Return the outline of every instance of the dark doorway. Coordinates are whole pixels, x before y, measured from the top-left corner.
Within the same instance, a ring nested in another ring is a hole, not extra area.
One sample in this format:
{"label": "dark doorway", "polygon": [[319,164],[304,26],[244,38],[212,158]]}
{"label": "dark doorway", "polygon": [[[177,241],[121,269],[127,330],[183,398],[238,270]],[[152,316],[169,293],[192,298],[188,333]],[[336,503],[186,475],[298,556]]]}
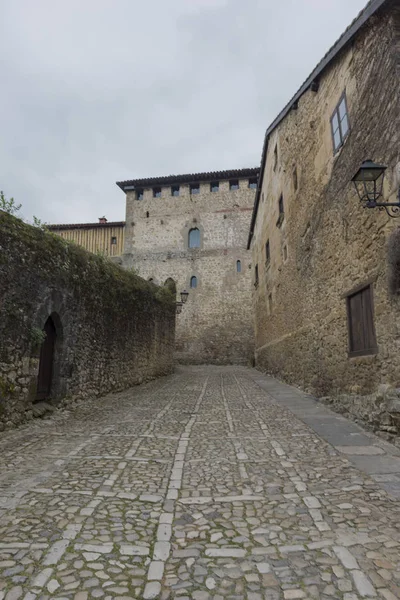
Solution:
{"label": "dark doorway", "polygon": [[37,385],[36,401],[47,399],[51,393],[54,359],[55,344],[57,335],[54,322],[51,316],[46,321],[43,331],[46,335],[41,347]]}

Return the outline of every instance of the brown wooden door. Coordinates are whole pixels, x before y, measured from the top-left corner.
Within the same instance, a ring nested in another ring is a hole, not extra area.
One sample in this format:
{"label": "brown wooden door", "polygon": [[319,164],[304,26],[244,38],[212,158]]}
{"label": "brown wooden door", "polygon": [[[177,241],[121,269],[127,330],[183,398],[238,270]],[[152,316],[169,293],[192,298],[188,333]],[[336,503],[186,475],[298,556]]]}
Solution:
{"label": "brown wooden door", "polygon": [[40,354],[39,371],[38,376],[36,400],[42,400],[48,398],[51,392],[52,377],[53,371],[54,353],[56,337],[56,331],[53,320],[50,316],[46,322],[44,328],[44,333],[47,335],[42,344]]}

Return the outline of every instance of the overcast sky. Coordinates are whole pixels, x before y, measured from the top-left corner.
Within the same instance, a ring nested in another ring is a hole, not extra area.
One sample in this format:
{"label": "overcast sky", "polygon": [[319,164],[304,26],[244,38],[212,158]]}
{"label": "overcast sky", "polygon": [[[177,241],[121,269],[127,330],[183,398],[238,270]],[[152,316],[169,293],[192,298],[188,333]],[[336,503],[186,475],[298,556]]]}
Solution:
{"label": "overcast sky", "polygon": [[106,215],[109,220],[122,220],[125,216],[125,197],[114,181],[132,178],[255,166],[259,165],[265,129],[295,92],[326,51],[363,7],[367,0],[146,0],[0,0],[0,189],[23,205],[23,216],[30,220],[33,214],[50,223],[97,221],[98,216]]}

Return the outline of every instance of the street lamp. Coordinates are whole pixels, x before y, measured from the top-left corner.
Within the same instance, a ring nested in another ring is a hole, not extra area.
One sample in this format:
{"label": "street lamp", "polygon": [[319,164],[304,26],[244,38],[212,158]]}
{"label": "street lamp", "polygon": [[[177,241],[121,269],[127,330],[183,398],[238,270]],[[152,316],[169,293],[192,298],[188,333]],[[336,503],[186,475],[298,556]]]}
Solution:
{"label": "street lamp", "polygon": [[185,304],[188,298],[189,292],[188,292],[185,290],[180,293],[181,296],[181,300],[183,304]]}
{"label": "street lamp", "polygon": [[363,162],[360,168],[352,179],[360,200],[366,208],[374,208],[378,207],[381,210],[385,209],[387,213],[390,217],[400,217],[400,189],[398,196],[398,202],[391,203],[385,202],[378,202],[379,199],[383,197],[383,183],[385,172],[388,167],[375,163],[370,159]]}
{"label": "street lamp", "polygon": [[181,314],[182,310],[183,304],[182,302],[176,302],[176,314]]}

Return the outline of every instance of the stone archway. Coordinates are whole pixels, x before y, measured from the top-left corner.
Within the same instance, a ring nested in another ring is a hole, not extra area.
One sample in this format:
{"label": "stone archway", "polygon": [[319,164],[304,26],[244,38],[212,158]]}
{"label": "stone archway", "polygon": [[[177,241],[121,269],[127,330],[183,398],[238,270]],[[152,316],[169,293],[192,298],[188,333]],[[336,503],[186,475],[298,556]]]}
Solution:
{"label": "stone archway", "polygon": [[174,279],[170,278],[169,278],[165,281],[164,286],[166,287],[176,296],[177,289],[176,286]]}
{"label": "stone archway", "polygon": [[62,330],[61,321],[57,313],[52,313],[46,320],[43,330],[45,337],[42,343],[40,350],[39,364],[36,389],[35,402],[48,399],[51,397],[54,380],[59,370],[56,366],[56,357],[59,353],[60,345],[62,338]]}

